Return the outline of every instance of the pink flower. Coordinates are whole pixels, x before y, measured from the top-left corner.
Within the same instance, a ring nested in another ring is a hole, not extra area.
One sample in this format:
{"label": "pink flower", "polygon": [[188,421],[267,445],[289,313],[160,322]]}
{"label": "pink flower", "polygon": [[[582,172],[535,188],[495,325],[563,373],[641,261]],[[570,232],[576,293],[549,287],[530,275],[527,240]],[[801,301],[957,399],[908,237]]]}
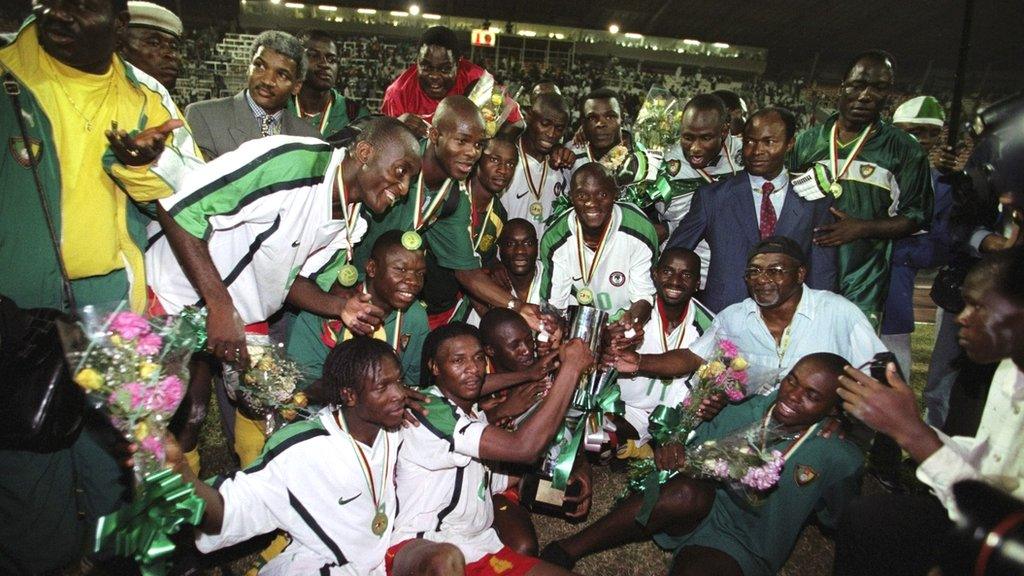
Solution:
{"label": "pink flower", "polygon": [[693,403],[692,396],[688,396],[683,400],[682,405],[685,408],[689,408],[692,404]]}
{"label": "pink flower", "polygon": [[712,469],[712,473],[719,478],[724,479],[729,478],[729,467],[728,462],[724,459],[720,458],[715,460]]}
{"label": "pink flower", "polygon": [[150,331],[150,327],[148,321],[143,317],[132,312],[119,312],[111,319],[110,326],[112,330],[123,338],[131,340]]}
{"label": "pink flower", "polygon": [[148,392],[142,383],[133,381],[123,385],[123,391],[129,395],[129,407],[133,410],[138,410],[147,407],[149,396]]}
{"label": "pink flower", "polygon": [[740,481],[744,485],[758,491],[765,491],[770,489],[778,483],[780,477],[781,467],[781,453],[779,457],[761,466],[749,468],[746,473]]}
{"label": "pink flower", "polygon": [[724,339],[718,342],[718,346],[721,351],[723,356],[730,359],[734,358],[739,355],[739,348],[730,340]]}
{"label": "pink flower", "polygon": [[170,414],[176,410],[183,398],[185,386],[179,377],[172,375],[160,381],[159,386],[155,392],[150,402],[150,407],[154,410]]}
{"label": "pink flower", "polygon": [[726,388],[725,394],[731,402],[738,402],[744,399],[745,395],[744,391],[738,388],[730,386]]}
{"label": "pink flower", "polygon": [[733,377],[735,381],[742,385],[746,385],[748,381],[748,375],[746,370],[741,371],[737,371],[733,373]]}
{"label": "pink flower", "polygon": [[140,449],[153,455],[157,459],[162,462],[165,458],[164,446],[158,437],[154,435],[152,435],[142,439],[139,443]]}
{"label": "pink flower", "polygon": [[158,353],[162,345],[162,340],[161,336],[155,333],[150,332],[140,336],[136,343],[136,350],[139,354],[147,356],[153,355]]}

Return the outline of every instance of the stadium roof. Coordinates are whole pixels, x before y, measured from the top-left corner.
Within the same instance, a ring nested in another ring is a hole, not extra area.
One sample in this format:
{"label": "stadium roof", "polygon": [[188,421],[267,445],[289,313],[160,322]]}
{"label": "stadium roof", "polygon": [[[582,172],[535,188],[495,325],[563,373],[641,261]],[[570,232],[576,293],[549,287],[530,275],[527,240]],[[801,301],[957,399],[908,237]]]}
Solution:
{"label": "stadium roof", "polygon": [[[546,0],[542,2],[521,0],[324,0],[341,6],[404,10],[412,3],[418,3],[424,12],[480,18],[500,27],[507,21],[542,23],[603,30],[616,23],[623,32],[763,47],[769,49],[769,70],[798,72],[808,70],[819,52],[819,65],[832,72],[854,54],[866,48],[882,48],[894,53],[902,70],[913,76],[922,76],[927,69],[952,71],[955,67],[961,29],[964,0],[949,0],[936,2],[875,0],[717,0],[706,1],[656,0]],[[1024,27],[1024,2],[1017,0],[975,0],[971,68],[974,72],[1015,73],[1024,76],[1020,62],[1024,61],[1024,43],[1020,40]]]}

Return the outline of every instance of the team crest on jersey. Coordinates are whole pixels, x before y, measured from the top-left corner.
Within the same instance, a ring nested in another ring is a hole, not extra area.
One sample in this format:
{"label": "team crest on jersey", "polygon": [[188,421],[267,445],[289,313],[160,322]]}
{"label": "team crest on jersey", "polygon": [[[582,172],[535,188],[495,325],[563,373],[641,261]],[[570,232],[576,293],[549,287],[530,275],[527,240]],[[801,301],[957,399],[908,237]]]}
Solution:
{"label": "team crest on jersey", "polygon": [[864,178],[868,178],[874,173],[876,166],[869,164],[861,164],[859,168],[860,175]]}
{"label": "team crest on jersey", "polygon": [[621,287],[625,282],[625,276],[622,272],[616,271],[609,274],[609,280],[612,285],[617,287]]}
{"label": "team crest on jersey", "polygon": [[668,175],[673,176],[677,175],[680,169],[681,165],[681,161],[678,159],[673,159],[668,161],[667,166]]}
{"label": "team crest on jersey", "polygon": [[491,556],[488,563],[495,574],[501,574],[515,567],[513,563],[507,560],[495,556]]}
{"label": "team crest on jersey", "polygon": [[565,189],[567,184],[565,180],[561,179],[554,185],[553,191],[555,196],[561,196]]}
{"label": "team crest on jersey", "polygon": [[31,168],[32,164],[29,154],[29,150],[31,150],[31,158],[35,160],[36,166],[38,164],[42,150],[41,141],[34,138],[29,137],[29,148],[26,148],[23,137],[11,137],[9,140],[9,150],[16,162],[25,168]]}
{"label": "team crest on jersey", "polygon": [[795,472],[795,478],[799,486],[805,486],[817,479],[818,475],[817,471],[812,466],[801,464],[796,467]]}

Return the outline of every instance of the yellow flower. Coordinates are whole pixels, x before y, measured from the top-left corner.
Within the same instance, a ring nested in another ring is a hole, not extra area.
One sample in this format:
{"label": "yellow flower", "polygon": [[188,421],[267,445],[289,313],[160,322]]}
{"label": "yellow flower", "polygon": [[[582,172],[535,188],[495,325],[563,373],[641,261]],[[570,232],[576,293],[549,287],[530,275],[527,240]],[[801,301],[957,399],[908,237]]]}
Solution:
{"label": "yellow flower", "polygon": [[139,367],[139,372],[140,378],[146,380],[150,379],[153,375],[158,373],[160,369],[159,365],[149,362],[145,362]]}
{"label": "yellow flower", "polygon": [[498,126],[494,120],[486,122],[486,130],[488,135],[490,136],[494,135],[497,131]]}
{"label": "yellow flower", "polygon": [[268,371],[272,369],[274,365],[273,358],[269,355],[263,355],[256,364],[256,368],[261,371]]}
{"label": "yellow flower", "polygon": [[148,425],[144,422],[140,422],[133,428],[133,434],[136,440],[141,440],[149,436],[149,432]]}
{"label": "yellow flower", "polygon": [[491,103],[496,106],[501,105],[503,100],[502,95],[499,93],[493,93],[491,97]]}
{"label": "yellow flower", "polygon": [[114,334],[110,336],[110,341],[116,346],[120,346],[123,342],[122,338],[118,335]]}
{"label": "yellow flower", "polygon": [[726,367],[721,361],[716,360],[708,364],[707,371],[707,376],[714,377],[719,375],[725,371]]}
{"label": "yellow flower", "polygon": [[96,390],[100,388],[104,382],[104,380],[101,374],[92,368],[84,368],[78,372],[74,379],[77,384],[86,390]]}
{"label": "yellow flower", "polygon": [[297,411],[290,409],[284,409],[280,411],[280,414],[285,420],[290,421],[294,420],[297,416]]}
{"label": "yellow flower", "polygon": [[306,407],[308,404],[308,399],[306,395],[302,392],[297,392],[299,393],[294,394],[292,398],[292,403],[300,407]]}
{"label": "yellow flower", "polygon": [[732,360],[730,367],[736,371],[742,371],[746,369],[749,364],[743,357],[737,357]]}

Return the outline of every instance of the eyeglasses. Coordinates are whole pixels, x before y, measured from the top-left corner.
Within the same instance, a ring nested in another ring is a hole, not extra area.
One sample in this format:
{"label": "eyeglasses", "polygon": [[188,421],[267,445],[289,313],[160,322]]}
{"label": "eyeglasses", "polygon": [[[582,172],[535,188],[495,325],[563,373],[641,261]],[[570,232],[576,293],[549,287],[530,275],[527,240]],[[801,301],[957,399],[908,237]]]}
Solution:
{"label": "eyeglasses", "polygon": [[788,268],[780,266],[773,266],[775,267],[765,268],[751,267],[746,269],[744,273],[744,278],[747,280],[755,280],[763,275],[773,282],[777,282],[783,279],[785,275],[796,269],[793,268]]}

